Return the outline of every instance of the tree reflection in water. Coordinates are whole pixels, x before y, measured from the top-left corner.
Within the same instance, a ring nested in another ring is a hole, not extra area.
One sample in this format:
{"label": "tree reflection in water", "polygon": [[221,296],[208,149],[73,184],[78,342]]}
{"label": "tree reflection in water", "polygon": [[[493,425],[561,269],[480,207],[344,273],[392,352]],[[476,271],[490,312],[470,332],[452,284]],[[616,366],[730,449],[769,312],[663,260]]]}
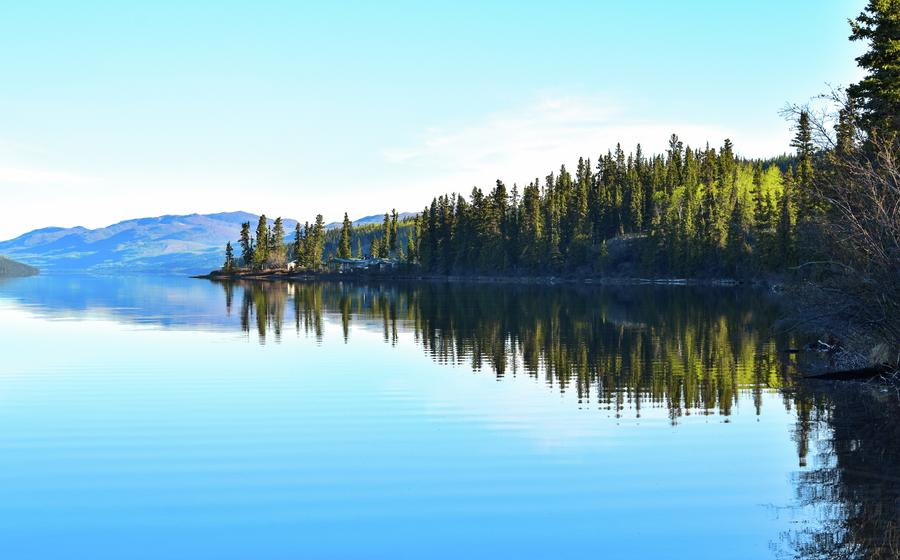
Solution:
{"label": "tree reflection in water", "polygon": [[751,291],[640,287],[608,289],[507,285],[412,284],[280,283],[224,283],[226,303],[230,314],[235,289],[240,289],[240,322],[244,331],[256,330],[261,343],[281,337],[286,321],[298,332],[322,338],[325,317],[334,317],[341,325],[344,339],[349,341],[354,321],[364,328],[382,328],[385,342],[396,343],[400,332],[412,333],[417,343],[438,363],[467,364],[475,371],[489,370],[497,376],[528,374],[563,392],[575,391],[582,406],[601,405],[621,412],[630,407],[639,415],[642,406],[667,406],[674,423],[681,415],[718,413],[729,415],[741,389],[752,391],[754,404],[759,413],[764,389],[790,387],[794,380],[778,353],[793,343],[787,336],[773,336],[771,327],[776,311],[762,293]]}
{"label": "tree reflection in water", "polygon": [[[322,339],[326,317],[339,321],[345,342],[351,338],[351,325],[382,329],[385,343],[397,344],[399,333],[410,333],[430,357],[440,363],[469,365],[474,372],[489,371],[498,377],[527,374],[560,392],[575,391],[580,405],[640,416],[642,407],[665,407],[673,424],[682,416],[694,414],[730,415],[740,396],[751,395],[757,414],[762,414],[763,393],[776,389],[796,416],[795,438],[800,469],[796,476],[797,507],[813,511],[817,519],[782,537],[775,547],[786,558],[900,558],[900,410],[894,400],[874,397],[857,386],[800,385],[783,357],[785,349],[799,345],[798,341],[772,328],[778,312],[764,293],[748,290],[677,287],[643,287],[599,288],[569,286],[420,283],[366,284],[344,283],[223,283],[230,314],[235,289],[240,289],[240,322],[244,331],[257,330],[260,342],[280,338],[288,316],[296,332]],[[811,454],[815,455],[815,468],[806,467]]]}
{"label": "tree reflection in water", "polygon": [[817,382],[802,388],[795,396],[798,403],[798,440],[807,440],[811,432],[820,431],[824,437],[817,438],[817,468],[796,473],[798,507],[814,508],[818,518],[815,523],[784,536],[793,557],[824,559],[900,559],[900,420],[900,408],[895,394],[879,386]]}

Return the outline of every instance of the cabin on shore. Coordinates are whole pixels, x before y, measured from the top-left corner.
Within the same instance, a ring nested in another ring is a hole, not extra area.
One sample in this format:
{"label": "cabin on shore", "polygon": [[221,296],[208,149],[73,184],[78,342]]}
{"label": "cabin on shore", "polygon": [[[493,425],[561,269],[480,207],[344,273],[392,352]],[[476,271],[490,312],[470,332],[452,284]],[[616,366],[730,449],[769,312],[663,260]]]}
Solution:
{"label": "cabin on shore", "polygon": [[380,271],[393,269],[397,265],[396,261],[390,259],[372,258],[344,258],[334,257],[328,261],[329,269],[336,272],[345,272],[363,270],[375,270]]}

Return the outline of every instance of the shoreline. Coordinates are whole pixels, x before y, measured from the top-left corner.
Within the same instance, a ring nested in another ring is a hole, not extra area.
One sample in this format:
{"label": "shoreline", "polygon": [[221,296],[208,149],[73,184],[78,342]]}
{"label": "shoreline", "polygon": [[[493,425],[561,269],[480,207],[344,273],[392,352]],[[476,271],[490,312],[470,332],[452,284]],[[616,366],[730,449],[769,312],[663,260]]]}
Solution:
{"label": "shoreline", "polygon": [[214,271],[206,274],[190,276],[191,278],[218,281],[246,281],[267,282],[284,281],[293,282],[366,280],[377,281],[402,281],[439,282],[481,284],[485,283],[547,285],[647,285],[690,286],[711,286],[734,287],[739,286],[774,287],[773,283],[764,279],[707,278],[629,277],[579,276],[537,276],[477,275],[441,274],[361,271],[339,272],[304,272],[296,273],[284,271],[246,271],[230,273]]}

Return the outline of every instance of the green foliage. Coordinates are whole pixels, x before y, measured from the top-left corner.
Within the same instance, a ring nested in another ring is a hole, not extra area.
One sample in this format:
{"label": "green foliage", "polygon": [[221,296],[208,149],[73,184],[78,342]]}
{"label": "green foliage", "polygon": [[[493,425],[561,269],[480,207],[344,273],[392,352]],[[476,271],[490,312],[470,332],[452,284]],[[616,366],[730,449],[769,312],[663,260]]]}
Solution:
{"label": "green foliage", "polygon": [[857,58],[858,65],[867,71],[866,76],[859,82],[850,86],[848,92],[851,98],[856,101],[860,110],[860,122],[865,129],[871,132],[896,135],[900,127],[900,3],[896,0],[871,0],[861,14],[854,20],[850,21],[852,32],[850,39],[856,41],[867,41],[870,47],[865,53]]}
{"label": "green foliage", "polygon": [[239,243],[241,247],[241,261],[244,266],[248,266],[252,264],[254,248],[253,247],[253,242],[250,233],[250,222],[244,222],[242,225],[239,239]]}
{"label": "green foliage", "polygon": [[[428,271],[465,273],[592,274],[609,272],[605,242],[621,235],[647,240],[634,245],[641,253],[630,257],[649,273],[693,274],[748,273],[782,267],[784,253],[774,241],[775,205],[782,192],[780,167],[771,161],[751,161],[738,158],[729,139],[720,150],[687,148],[672,134],[666,154],[645,157],[640,147],[627,156],[620,145],[599,158],[595,169],[587,158],[580,158],[573,177],[563,165],[557,174],[548,175],[542,185],[537,179],[526,186],[520,199],[516,186],[509,192],[501,180],[489,194],[476,187],[467,198],[457,194],[438,196],[422,213],[415,259]],[[796,210],[789,204],[789,217],[796,220]],[[791,226],[788,241],[793,245]]]}
{"label": "green foliage", "polygon": [[256,230],[256,245],[253,253],[252,264],[253,268],[260,269],[264,267],[268,258],[269,246],[269,234],[266,217],[263,213],[259,218]]}
{"label": "green foliage", "polygon": [[[666,154],[645,156],[639,145],[630,155],[619,146],[598,158],[596,165],[580,157],[574,176],[564,166],[541,182],[537,179],[525,186],[520,197],[516,184],[509,190],[501,180],[487,194],[475,186],[468,197],[456,194],[438,196],[412,220],[400,221],[396,210],[384,214],[382,223],[354,226],[345,212],[341,228],[325,232],[320,214],[314,226],[296,227],[291,252],[301,267],[319,268],[324,253],[346,258],[365,256],[397,259],[420,265],[424,270],[439,273],[560,274],[615,274],[608,253],[608,241],[623,235],[632,241],[624,259],[632,264],[631,272],[658,274],[749,274],[766,270],[778,270],[795,261],[795,225],[808,209],[797,208],[795,180],[785,189],[779,160],[753,161],[738,158],[729,139],[720,150],[687,148],[672,134]],[[261,216],[253,258],[254,267],[284,263],[283,227],[279,218],[270,232]],[[806,136],[798,134],[798,170],[811,161],[811,149],[807,149]],[[242,248],[250,227],[242,227]]]}
{"label": "green foliage", "polygon": [[337,257],[347,259],[352,258],[351,249],[351,241],[353,233],[353,228],[352,223],[349,219],[346,212],[342,223],[340,241],[338,247]]}
{"label": "green foliage", "polygon": [[232,246],[230,241],[226,243],[225,252],[225,260],[223,266],[223,270],[226,272],[231,272],[234,268],[234,255]]}
{"label": "green foliage", "polygon": [[278,217],[274,222],[269,239],[269,246],[267,258],[267,265],[273,267],[279,267],[284,266],[286,259],[285,232],[282,218]]}

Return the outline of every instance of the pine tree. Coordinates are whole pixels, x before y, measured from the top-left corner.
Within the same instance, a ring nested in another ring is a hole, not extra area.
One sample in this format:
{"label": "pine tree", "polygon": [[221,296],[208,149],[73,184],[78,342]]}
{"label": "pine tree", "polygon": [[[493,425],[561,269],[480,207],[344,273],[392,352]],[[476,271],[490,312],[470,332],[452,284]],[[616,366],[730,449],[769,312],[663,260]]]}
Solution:
{"label": "pine tree", "polygon": [[780,266],[786,266],[793,263],[794,245],[794,203],[793,199],[794,179],[792,168],[789,166],[783,178],[784,188],[779,203],[779,211],[776,235],[777,248],[780,259]]}
{"label": "pine tree", "polygon": [[250,235],[250,222],[243,222],[241,228],[239,244],[241,248],[241,258],[243,266],[249,266],[252,264],[254,248],[252,239]]}
{"label": "pine tree", "polygon": [[363,259],[361,240],[357,235],[356,242],[356,249],[355,258],[359,259]]}
{"label": "pine tree", "polygon": [[380,258],[381,254],[380,253],[381,248],[381,244],[377,236],[372,236],[370,241],[369,254],[370,258]]}
{"label": "pine tree", "polygon": [[352,257],[351,248],[351,242],[353,233],[352,222],[350,221],[347,213],[345,213],[342,225],[339,244],[338,247],[338,258],[348,259]]}
{"label": "pine tree", "polygon": [[527,267],[536,270],[541,264],[543,255],[541,250],[544,244],[543,219],[538,179],[524,188],[522,204],[522,246],[525,252],[523,259]]}
{"label": "pine tree", "polygon": [[318,213],[313,230],[312,242],[310,244],[310,266],[317,269],[321,266],[324,251],[325,237],[325,228],[323,216]]}
{"label": "pine tree", "polygon": [[848,94],[858,105],[861,111],[860,120],[864,129],[882,134],[896,135],[900,129],[900,45],[900,2],[893,0],[869,0],[868,4],[856,19],[850,22],[852,30],[850,39],[854,41],[867,41],[870,49],[856,59],[859,66],[867,71],[867,75],[859,82],[848,87]]}
{"label": "pine tree", "polygon": [[298,221],[295,226],[293,248],[292,246],[293,259],[300,265],[304,264],[303,231]]}
{"label": "pine tree", "polygon": [[312,252],[313,232],[309,222],[305,222],[304,225],[300,247],[301,253],[301,257],[298,258],[303,267],[313,268],[313,257]]}
{"label": "pine tree", "polygon": [[839,110],[838,121],[835,126],[836,140],[834,155],[840,158],[844,158],[854,152],[856,148],[857,129],[856,122],[856,111],[853,99],[849,98],[845,106]]}
{"label": "pine tree", "polygon": [[419,216],[415,215],[413,222],[413,232],[407,239],[407,258],[409,263],[415,263],[419,261],[418,252],[418,241],[420,234],[420,223]]}
{"label": "pine tree", "polygon": [[277,267],[285,265],[285,234],[284,225],[281,217],[277,217],[272,230],[270,254],[268,258],[269,263]]}
{"label": "pine tree", "polygon": [[814,149],[809,115],[807,111],[801,111],[799,116],[796,134],[791,144],[797,151],[798,164],[794,181],[794,188],[800,219],[805,221],[814,220],[819,216],[821,209],[816,199],[813,182],[813,153]]}
{"label": "pine tree", "polygon": [[234,257],[232,245],[231,245],[230,241],[226,243],[225,252],[225,261],[222,269],[226,272],[231,272],[234,268]]}
{"label": "pine tree", "polygon": [[749,246],[747,243],[747,236],[746,225],[744,221],[744,214],[743,205],[739,197],[733,208],[728,228],[726,246],[726,253],[728,257],[729,263],[733,272],[745,267],[745,260],[749,252]]}
{"label": "pine tree", "polygon": [[382,258],[390,258],[390,246],[391,230],[390,217],[388,213],[384,214],[380,241],[381,245],[379,251]]}
{"label": "pine tree", "polygon": [[399,245],[399,216],[397,210],[393,208],[391,217],[390,240],[390,250],[392,254],[396,254],[400,248]]}
{"label": "pine tree", "polygon": [[268,250],[269,246],[267,220],[264,214],[259,217],[256,233],[256,245],[252,260],[253,268],[260,269],[264,267],[268,257]]}

